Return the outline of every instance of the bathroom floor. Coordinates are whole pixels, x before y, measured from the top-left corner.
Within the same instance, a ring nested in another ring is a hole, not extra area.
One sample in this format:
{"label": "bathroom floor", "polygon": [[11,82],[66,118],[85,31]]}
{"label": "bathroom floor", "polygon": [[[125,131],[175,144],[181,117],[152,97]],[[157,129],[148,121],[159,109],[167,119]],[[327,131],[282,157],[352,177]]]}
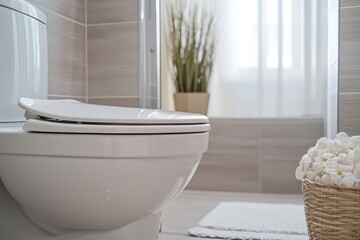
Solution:
{"label": "bathroom floor", "polygon": [[239,201],[250,202],[273,203],[287,203],[302,204],[302,195],[268,194],[243,193],[221,192],[197,191],[187,190],[177,197],[177,198],[173,203],[168,206],[163,215],[162,230],[159,240],[202,240],[206,238],[199,238],[188,236],[187,229],[196,226],[197,222],[199,221],[219,203],[225,201]]}

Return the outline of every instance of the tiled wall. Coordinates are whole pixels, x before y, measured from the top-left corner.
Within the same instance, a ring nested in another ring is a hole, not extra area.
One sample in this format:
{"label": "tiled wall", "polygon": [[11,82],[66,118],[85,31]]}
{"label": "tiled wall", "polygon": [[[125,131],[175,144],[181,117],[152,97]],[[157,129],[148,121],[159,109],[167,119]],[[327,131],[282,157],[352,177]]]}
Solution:
{"label": "tiled wall", "polygon": [[323,136],[323,119],[225,119],[211,119],[212,130],[210,134],[209,150],[205,155],[193,179],[188,186],[189,189],[227,191],[263,192],[268,193],[301,193],[301,183],[295,179],[295,169],[298,165],[300,159],[307,151],[309,147],[315,145],[317,139]]}
{"label": "tiled wall", "polygon": [[139,42],[138,38],[139,32],[139,9],[138,0],[87,0],[87,38],[88,60],[88,102],[102,104],[124,106],[138,106],[139,102]]}
{"label": "tiled wall", "polygon": [[27,0],[38,6],[46,15],[47,19],[48,43],[49,65],[49,75],[48,94],[49,98],[74,98],[82,101],[86,101],[86,19],[85,14],[86,0],[73,0],[69,1],[65,0]]}
{"label": "tiled wall", "polygon": [[139,42],[138,37],[139,33],[139,6],[137,0],[70,0],[28,0],[38,6],[47,15],[49,63],[49,82],[48,95],[49,99],[62,98],[71,98],[90,103],[125,106],[138,106],[139,102]]}
{"label": "tiled wall", "polygon": [[360,135],[360,33],[359,29],[360,23],[360,1],[356,0],[340,0],[340,37],[339,76],[339,129],[346,132],[350,135]]}

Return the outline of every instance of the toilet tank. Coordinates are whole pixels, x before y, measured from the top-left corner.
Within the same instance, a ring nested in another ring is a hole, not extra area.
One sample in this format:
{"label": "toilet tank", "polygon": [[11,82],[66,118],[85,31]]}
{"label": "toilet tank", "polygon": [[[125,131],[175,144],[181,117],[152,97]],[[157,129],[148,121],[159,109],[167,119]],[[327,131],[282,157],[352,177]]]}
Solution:
{"label": "toilet tank", "polygon": [[46,17],[39,9],[23,0],[0,0],[0,123],[9,122],[17,122],[24,121],[24,111],[17,106],[19,98],[23,97],[38,98],[42,99],[47,98],[47,74],[48,69]]}

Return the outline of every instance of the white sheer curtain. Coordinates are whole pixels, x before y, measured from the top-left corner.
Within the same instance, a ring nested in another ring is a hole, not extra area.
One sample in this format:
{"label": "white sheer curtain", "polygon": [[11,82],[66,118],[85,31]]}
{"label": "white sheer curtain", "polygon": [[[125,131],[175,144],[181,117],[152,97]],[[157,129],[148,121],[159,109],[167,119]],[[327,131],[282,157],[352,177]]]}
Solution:
{"label": "white sheer curtain", "polygon": [[326,0],[217,0],[216,4],[218,25],[217,32],[218,37],[216,57],[210,91],[209,117],[223,117],[238,118],[319,116],[323,114],[326,80],[326,54],[327,44],[326,13],[327,5]]}

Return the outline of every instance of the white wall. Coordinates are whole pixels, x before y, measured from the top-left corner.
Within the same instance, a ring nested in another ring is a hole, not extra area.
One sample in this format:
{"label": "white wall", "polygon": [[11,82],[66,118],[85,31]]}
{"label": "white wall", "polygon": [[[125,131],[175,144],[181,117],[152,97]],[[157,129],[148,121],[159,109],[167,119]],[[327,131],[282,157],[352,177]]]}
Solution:
{"label": "white wall", "polygon": [[338,40],[339,30],[339,0],[330,0],[328,6],[328,66],[327,105],[327,114],[326,133],[327,137],[331,138],[335,137],[338,131],[338,54],[339,50],[338,46],[339,42]]}

